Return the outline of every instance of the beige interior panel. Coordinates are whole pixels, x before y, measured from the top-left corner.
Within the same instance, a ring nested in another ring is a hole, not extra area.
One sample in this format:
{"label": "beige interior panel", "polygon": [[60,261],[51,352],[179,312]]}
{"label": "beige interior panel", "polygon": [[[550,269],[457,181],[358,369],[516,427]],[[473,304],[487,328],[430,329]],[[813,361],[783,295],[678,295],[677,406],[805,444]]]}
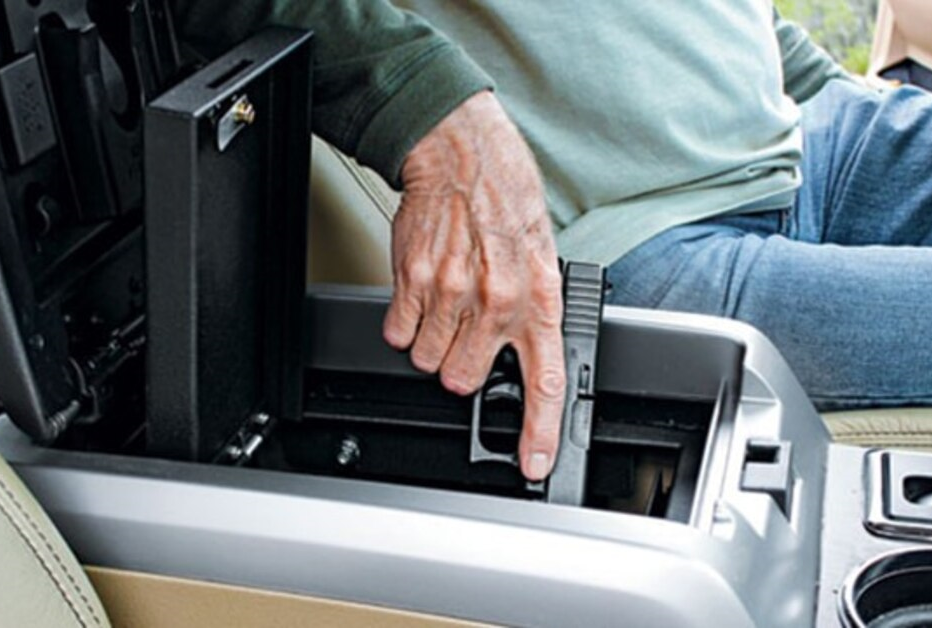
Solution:
{"label": "beige interior panel", "polygon": [[77,561],[53,524],[37,501],[7,463],[0,457],[0,628],[105,628],[109,626],[102,606]]}
{"label": "beige interior panel", "polygon": [[456,628],[481,626],[472,623],[397,610],[234,586],[88,566],[86,570],[100,597],[115,628],[348,628],[364,627],[395,628]]}
{"label": "beige interior panel", "polygon": [[908,57],[928,67],[932,67],[932,3],[927,0],[880,0],[879,4],[870,64],[869,74],[876,75]]}
{"label": "beige interior panel", "polygon": [[391,222],[401,197],[372,171],[362,167],[324,142],[315,137],[313,141],[311,175],[311,209],[309,219],[309,244],[308,279],[313,282],[342,283],[361,285],[390,285],[392,281],[390,255]]}
{"label": "beige interior panel", "polygon": [[890,409],[874,409],[829,413],[822,415],[835,441],[853,446],[899,448],[932,451],[932,408],[892,408]]}

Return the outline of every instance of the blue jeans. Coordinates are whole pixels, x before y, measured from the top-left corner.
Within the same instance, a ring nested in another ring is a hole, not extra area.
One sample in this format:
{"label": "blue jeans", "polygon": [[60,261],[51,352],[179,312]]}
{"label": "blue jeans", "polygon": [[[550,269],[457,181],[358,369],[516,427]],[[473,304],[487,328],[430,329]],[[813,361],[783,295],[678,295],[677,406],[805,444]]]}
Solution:
{"label": "blue jeans", "polygon": [[818,408],[831,409],[932,403],[932,94],[906,87],[881,95],[842,81],[833,81],[803,107],[804,150],[803,183],[792,208],[758,214],[724,217],[671,229],[636,248],[611,266],[607,275],[613,286],[609,301],[618,304],[725,316],[748,322],[766,334],[782,352]]}

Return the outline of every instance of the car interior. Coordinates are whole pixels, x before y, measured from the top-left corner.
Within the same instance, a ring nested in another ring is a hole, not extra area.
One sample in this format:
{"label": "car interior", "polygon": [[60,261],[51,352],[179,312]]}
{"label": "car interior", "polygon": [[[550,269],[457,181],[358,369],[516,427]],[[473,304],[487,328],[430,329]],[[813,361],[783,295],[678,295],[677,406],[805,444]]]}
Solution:
{"label": "car interior", "polygon": [[[786,364],[766,338],[744,324],[698,316],[603,306],[600,268],[565,263],[566,316],[597,320],[591,329],[564,328],[571,381],[559,467],[548,483],[527,483],[514,464],[522,398],[514,356],[503,352],[483,389],[471,398],[457,398],[382,343],[380,322],[391,292],[390,227],[400,196],[374,173],[310,133],[312,33],[270,27],[212,60],[184,58],[164,0],[115,3],[91,0],[4,1],[0,27],[0,424],[0,626],[177,628],[304,626],[618,625],[735,626],[930,625],[881,623],[932,609],[932,454],[932,408],[868,409],[817,416]],[[881,0],[870,73],[879,78],[932,88],[932,6],[919,0]]]}

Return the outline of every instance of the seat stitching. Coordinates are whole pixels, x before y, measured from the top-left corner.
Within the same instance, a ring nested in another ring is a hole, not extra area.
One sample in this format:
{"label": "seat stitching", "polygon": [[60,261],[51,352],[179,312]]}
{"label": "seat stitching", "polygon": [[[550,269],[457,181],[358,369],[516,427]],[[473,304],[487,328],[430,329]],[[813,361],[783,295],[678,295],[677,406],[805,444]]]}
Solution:
{"label": "seat stitching", "polygon": [[[15,495],[1,477],[0,480],[0,488],[9,499],[32,529],[36,533],[52,556],[59,567],[64,573],[84,603],[88,612],[97,625],[101,625],[101,621],[83,590],[45,535],[23,506],[19,502]],[[32,540],[15,522],[7,509],[3,508],[4,513],[31,548],[59,589],[72,609],[82,626],[87,626],[70,596],[63,585],[56,576],[39,553]],[[4,507],[0,503],[0,508]]]}
{"label": "seat stitching", "polygon": [[71,610],[75,618],[80,624],[86,628],[87,626],[74,604],[64,586],[40,553],[38,549],[28,535],[15,520],[4,504],[0,502],[0,511],[9,522],[30,549],[33,555],[53,582]]}
{"label": "seat stitching", "polygon": [[378,184],[370,180],[368,173],[352,162],[348,157],[344,155],[335,148],[333,152],[346,170],[362,190],[365,195],[372,201],[378,211],[391,223],[393,218],[391,208],[393,205],[387,196],[378,188]]}
{"label": "seat stitching", "polygon": [[848,431],[840,429],[837,432],[839,436],[866,436],[870,435],[887,436],[895,436],[899,435],[906,436],[921,436],[932,437],[932,432],[926,431],[885,430],[866,430]]}
{"label": "seat stitching", "polygon": [[932,445],[928,444],[919,444],[892,439],[886,440],[862,439],[850,439],[843,441],[839,441],[839,444],[865,448],[896,449],[902,449],[919,452],[928,452],[932,451]]}

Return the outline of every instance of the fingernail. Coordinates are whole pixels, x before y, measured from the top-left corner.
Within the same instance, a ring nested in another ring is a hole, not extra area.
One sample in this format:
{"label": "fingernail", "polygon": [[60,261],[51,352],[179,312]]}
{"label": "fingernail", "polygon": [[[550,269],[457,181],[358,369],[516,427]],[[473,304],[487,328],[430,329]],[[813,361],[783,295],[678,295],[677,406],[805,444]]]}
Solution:
{"label": "fingernail", "polygon": [[455,376],[452,376],[445,372],[441,373],[441,380],[444,387],[451,392],[464,396],[470,394],[475,391],[475,388],[471,388],[464,380]]}
{"label": "fingernail", "polygon": [[527,479],[536,480],[542,480],[550,473],[550,458],[547,454],[538,452],[531,455],[528,466],[529,478]]}
{"label": "fingernail", "polygon": [[407,349],[410,345],[405,343],[405,339],[401,335],[394,331],[385,331],[383,335],[384,340],[393,348],[399,351]]}
{"label": "fingernail", "polygon": [[458,381],[448,381],[444,383],[444,384],[447,389],[455,394],[463,396],[470,394],[471,390],[465,385]]}

